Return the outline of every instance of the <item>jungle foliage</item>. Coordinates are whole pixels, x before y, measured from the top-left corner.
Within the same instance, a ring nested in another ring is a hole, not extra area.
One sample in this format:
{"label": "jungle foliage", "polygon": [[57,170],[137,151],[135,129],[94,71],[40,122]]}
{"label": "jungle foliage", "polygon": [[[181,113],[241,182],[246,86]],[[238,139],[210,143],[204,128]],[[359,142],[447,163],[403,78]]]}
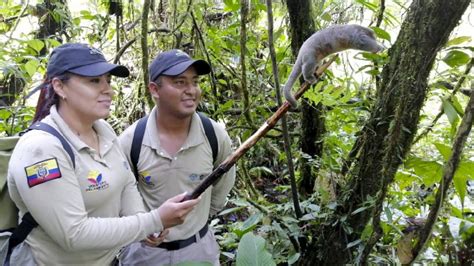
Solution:
{"label": "jungle foliage", "polygon": [[202,80],[203,100],[198,108],[225,125],[236,147],[251,136],[281,105],[282,99],[279,90],[290,72],[298,47],[313,31],[338,23],[355,23],[371,27],[387,49],[380,54],[351,51],[342,52],[319,82],[304,95],[302,108],[292,111],[237,162],[237,180],[226,209],[210,221],[221,247],[221,262],[231,265],[342,264],[389,264],[426,263],[471,265],[474,261],[474,148],[470,132],[474,107],[472,73],[474,46],[472,38],[472,4],[467,0],[461,0],[455,5],[442,0],[426,1],[344,0],[289,0],[285,1],[257,0],[161,0],[69,1],[59,0],[27,1],[1,0],[0,9],[0,136],[14,135],[28,127],[34,113],[36,95],[25,97],[43,78],[49,52],[63,42],[86,42],[104,51],[110,61],[126,65],[131,71],[131,78],[114,81],[115,101],[109,121],[118,134],[153,107],[146,89],[147,63],[161,51],[176,47],[211,63],[213,72]]}

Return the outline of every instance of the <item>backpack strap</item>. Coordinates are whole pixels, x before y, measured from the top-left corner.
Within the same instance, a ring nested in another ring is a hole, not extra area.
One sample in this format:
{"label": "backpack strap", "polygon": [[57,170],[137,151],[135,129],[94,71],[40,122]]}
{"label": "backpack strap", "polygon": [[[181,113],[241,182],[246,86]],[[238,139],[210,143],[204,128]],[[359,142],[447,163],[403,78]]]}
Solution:
{"label": "backpack strap", "polygon": [[9,262],[9,259],[14,248],[18,245],[24,241],[29,234],[38,224],[29,212],[27,212],[22,218],[22,220],[18,227],[12,233],[9,238],[8,250],[7,251],[5,262]]}
{"label": "backpack strap", "polygon": [[[132,169],[135,175],[137,182],[139,176],[137,164],[138,164],[141,148],[148,117],[148,115],[139,120],[135,129],[133,137],[132,142],[130,153],[130,158],[132,166]],[[202,122],[206,136],[210,144],[212,151],[213,160],[213,164],[215,164],[218,152],[218,143],[214,128],[210,119],[202,113],[199,112],[198,114]]]}
{"label": "backpack strap", "polygon": [[141,149],[143,138],[147,123],[148,115],[145,115],[147,116],[141,118],[138,122],[134,132],[130,153],[130,157],[132,165],[132,169],[134,173],[136,179],[138,182],[138,179],[139,175],[137,166]]}
{"label": "backpack strap", "polygon": [[56,129],[49,125],[45,123],[41,122],[37,122],[30,127],[29,130],[39,130],[47,132],[53,135],[59,139],[64,149],[68,154],[72,162],[73,166],[74,169],[75,167],[75,156],[73,151],[70,145],[66,140]]}
{"label": "backpack strap", "polygon": [[[8,264],[12,252],[14,248],[25,240],[29,234],[38,224],[28,211],[22,218],[21,222],[18,226],[12,233],[9,238],[8,250],[6,256],[5,263]],[[26,131],[35,130],[41,130],[49,133],[53,135],[59,139],[64,149],[68,154],[72,162],[74,169],[75,167],[75,156],[72,149],[70,145],[66,140],[56,129],[49,125],[42,122],[38,122],[29,127]]]}
{"label": "backpack strap", "polygon": [[200,111],[198,114],[202,122],[206,136],[210,144],[212,151],[213,160],[213,164],[215,164],[218,152],[218,143],[214,128],[210,119],[202,113]]}

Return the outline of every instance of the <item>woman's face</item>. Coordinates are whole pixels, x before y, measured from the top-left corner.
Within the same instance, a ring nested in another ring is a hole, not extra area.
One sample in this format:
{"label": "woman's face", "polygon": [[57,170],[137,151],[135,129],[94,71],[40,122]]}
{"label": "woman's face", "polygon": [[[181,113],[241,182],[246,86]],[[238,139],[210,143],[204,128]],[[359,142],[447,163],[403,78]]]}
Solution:
{"label": "woman's face", "polygon": [[[94,121],[98,119],[106,118],[109,114],[112,100],[114,93],[110,84],[111,78],[110,74],[105,74],[101,76],[93,77],[88,77],[71,74],[69,80],[56,82],[53,78],[53,83],[56,92],[60,97],[60,109],[64,108],[68,109],[67,112],[71,113],[76,117],[90,121]],[[58,91],[57,86],[61,87]]]}

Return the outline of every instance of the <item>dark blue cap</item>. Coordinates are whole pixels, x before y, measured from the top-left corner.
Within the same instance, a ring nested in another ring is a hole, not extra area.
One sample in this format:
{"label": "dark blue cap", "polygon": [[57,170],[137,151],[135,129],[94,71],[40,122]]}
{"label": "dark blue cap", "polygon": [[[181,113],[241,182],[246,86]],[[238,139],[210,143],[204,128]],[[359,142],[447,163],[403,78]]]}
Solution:
{"label": "dark blue cap", "polygon": [[194,66],[196,71],[198,75],[202,75],[210,73],[211,69],[210,65],[206,61],[202,60],[195,60],[191,58],[188,54],[178,49],[175,49],[160,53],[152,62],[149,68],[150,81],[155,81],[160,75],[175,76],[180,74],[187,70],[191,65]]}
{"label": "dark blue cap", "polygon": [[69,43],[58,46],[54,49],[50,57],[47,68],[47,76],[51,78],[62,74],[68,72],[79,75],[91,77],[96,76],[100,76],[104,74],[109,73],[114,76],[125,77],[129,76],[129,70],[124,66],[108,63],[102,53],[98,50],[85,44],[77,43]]}

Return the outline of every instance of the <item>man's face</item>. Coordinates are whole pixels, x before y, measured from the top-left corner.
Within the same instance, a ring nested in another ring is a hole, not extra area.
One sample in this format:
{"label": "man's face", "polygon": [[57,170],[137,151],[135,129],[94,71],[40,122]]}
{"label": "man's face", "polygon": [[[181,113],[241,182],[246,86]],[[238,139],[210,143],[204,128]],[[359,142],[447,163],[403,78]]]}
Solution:
{"label": "man's face", "polygon": [[160,112],[164,112],[183,118],[193,115],[200,101],[201,93],[198,83],[199,78],[196,71],[192,65],[185,71],[179,75],[175,76],[161,76],[159,79],[159,84],[151,84],[150,89],[151,94],[158,104]]}

